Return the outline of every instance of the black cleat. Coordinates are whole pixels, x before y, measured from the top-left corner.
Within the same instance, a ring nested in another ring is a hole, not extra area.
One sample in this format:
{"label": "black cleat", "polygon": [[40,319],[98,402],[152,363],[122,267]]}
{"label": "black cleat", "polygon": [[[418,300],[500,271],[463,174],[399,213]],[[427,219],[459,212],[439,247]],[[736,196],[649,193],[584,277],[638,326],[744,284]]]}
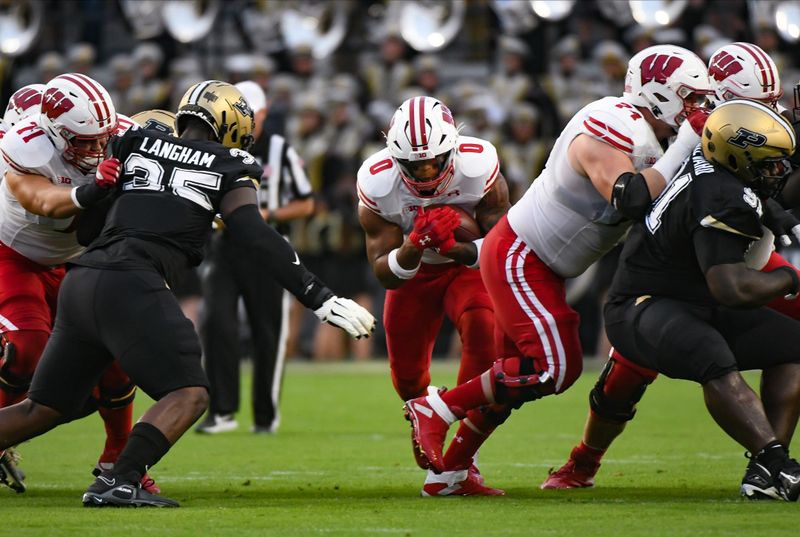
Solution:
{"label": "black cleat", "polygon": [[25,478],[25,474],[17,465],[19,457],[14,448],[9,448],[4,451],[0,452],[0,483],[8,486],[16,492],[21,493],[26,492],[26,486],[24,482]]}
{"label": "black cleat", "polygon": [[745,474],[743,478],[740,491],[742,496],[748,499],[754,500],[771,499],[781,499],[776,486],[774,478],[769,469],[756,461],[754,456],[748,464]]}
{"label": "black cleat", "polygon": [[794,459],[789,459],[788,463],[783,466],[777,474],[776,479],[778,492],[783,499],[787,501],[797,501],[800,496],[800,464]]}
{"label": "black cleat", "polygon": [[151,493],[141,487],[140,483],[124,479],[110,472],[102,472],[83,495],[82,500],[85,507],[102,507],[106,506],[129,507],[179,507],[180,505],[177,501]]}

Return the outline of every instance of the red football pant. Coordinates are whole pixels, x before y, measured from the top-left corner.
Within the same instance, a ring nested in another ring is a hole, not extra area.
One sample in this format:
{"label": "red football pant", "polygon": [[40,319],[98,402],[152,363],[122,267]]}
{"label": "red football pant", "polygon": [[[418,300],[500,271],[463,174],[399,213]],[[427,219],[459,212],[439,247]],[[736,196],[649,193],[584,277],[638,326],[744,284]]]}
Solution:
{"label": "red football pant", "polygon": [[460,336],[462,344],[462,356],[457,382],[462,383],[479,374],[491,366],[494,357],[493,334],[493,314],[490,299],[484,287],[478,270],[469,269],[462,265],[449,263],[439,265],[423,264],[416,276],[397,289],[387,291],[384,308],[384,320],[391,373],[394,386],[401,399],[406,400],[424,395],[430,383],[429,369],[433,347],[445,314],[453,322]]}
{"label": "red football pant", "polygon": [[[56,310],[56,304],[59,288],[65,274],[64,266],[46,267],[33,262],[0,242],[0,330],[15,347],[15,356],[13,362],[0,367],[1,374],[15,380],[11,384],[18,385],[23,382],[27,385],[22,391],[12,391],[0,389],[0,407],[8,406],[24,399],[27,387],[49,337]],[[121,391],[130,384],[130,380],[115,361],[107,369],[99,384],[104,388]],[[126,435],[130,428],[128,417]]]}
{"label": "red football pant", "polygon": [[578,334],[579,316],[566,302],[564,279],[556,274],[517,236],[504,217],[490,232],[485,239],[481,251],[480,270],[484,283],[494,305],[496,358],[533,358],[536,371],[546,371],[553,377],[555,393],[561,393],[572,385],[581,373],[583,356]]}

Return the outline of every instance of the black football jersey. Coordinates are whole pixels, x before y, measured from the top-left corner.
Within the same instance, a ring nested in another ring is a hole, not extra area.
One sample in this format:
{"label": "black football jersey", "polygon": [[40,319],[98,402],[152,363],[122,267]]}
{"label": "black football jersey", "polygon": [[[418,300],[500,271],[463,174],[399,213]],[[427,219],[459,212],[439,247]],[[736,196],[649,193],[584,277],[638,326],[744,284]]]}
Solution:
{"label": "black football jersey", "polygon": [[203,250],[214,216],[220,212],[220,203],[225,194],[236,188],[255,188],[262,172],[252,155],[242,150],[229,148],[212,141],[183,140],[158,131],[138,129],[129,131],[111,141],[111,153],[121,161],[122,168],[115,199],[110,208],[100,235],[91,242],[82,256],[75,260],[73,264],[103,268],[154,268],[171,281],[175,273],[189,265],[196,265],[202,260]]}
{"label": "black football jersey", "polygon": [[714,301],[705,280],[705,272],[713,265],[742,262],[751,243],[762,236],[761,218],[762,208],[759,198],[730,173],[705,159],[699,144],[671,183],[653,203],[645,219],[633,226],[622,252],[619,265],[613,281],[610,296],[612,302],[645,295],[667,297],[699,304],[714,305]]}

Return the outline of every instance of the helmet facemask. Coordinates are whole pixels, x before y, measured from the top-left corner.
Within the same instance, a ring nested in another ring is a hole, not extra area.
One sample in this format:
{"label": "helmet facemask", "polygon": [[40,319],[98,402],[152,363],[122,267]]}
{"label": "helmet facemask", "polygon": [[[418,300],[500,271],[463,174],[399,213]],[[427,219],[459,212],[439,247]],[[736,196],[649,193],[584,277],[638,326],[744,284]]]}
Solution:
{"label": "helmet facemask", "polygon": [[61,133],[67,142],[63,155],[65,160],[86,174],[96,170],[97,166],[106,158],[106,149],[112,131],[116,129],[116,123],[113,128],[106,132],[95,135],[79,135],[63,129]]}
{"label": "helmet facemask", "polygon": [[748,165],[747,170],[752,178],[747,182],[748,186],[762,198],[775,197],[780,193],[785,185],[792,170],[789,160],[785,158],[778,157],[774,158],[767,158],[758,162],[754,162]]}
{"label": "helmet facemask", "polygon": [[433,158],[413,161],[407,159],[395,158],[399,168],[401,177],[405,184],[416,195],[421,198],[435,198],[445,191],[453,176],[454,169],[453,160],[454,151],[452,149]]}

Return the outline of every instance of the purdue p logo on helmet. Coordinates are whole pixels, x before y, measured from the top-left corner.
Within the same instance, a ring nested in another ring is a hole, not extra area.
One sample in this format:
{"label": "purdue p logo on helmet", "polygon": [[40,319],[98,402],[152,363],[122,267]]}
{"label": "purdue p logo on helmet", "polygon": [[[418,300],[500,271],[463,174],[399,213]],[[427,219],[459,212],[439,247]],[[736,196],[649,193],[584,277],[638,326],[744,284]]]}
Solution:
{"label": "purdue p logo on helmet", "polygon": [[186,126],[186,117],[193,116],[202,120],[212,129],[218,142],[230,148],[242,149],[246,150],[253,144],[254,114],[241,92],[233,85],[217,80],[207,80],[189,88],[182,98],[176,116],[177,135],[180,136]]}
{"label": "purdue p logo on helmet", "polygon": [[791,170],[787,159],[793,154],[796,144],[794,129],[784,118],[768,105],[749,100],[731,100],[718,105],[706,121],[703,132],[702,145],[705,158],[726,169],[762,197],[774,196],[782,189]]}

